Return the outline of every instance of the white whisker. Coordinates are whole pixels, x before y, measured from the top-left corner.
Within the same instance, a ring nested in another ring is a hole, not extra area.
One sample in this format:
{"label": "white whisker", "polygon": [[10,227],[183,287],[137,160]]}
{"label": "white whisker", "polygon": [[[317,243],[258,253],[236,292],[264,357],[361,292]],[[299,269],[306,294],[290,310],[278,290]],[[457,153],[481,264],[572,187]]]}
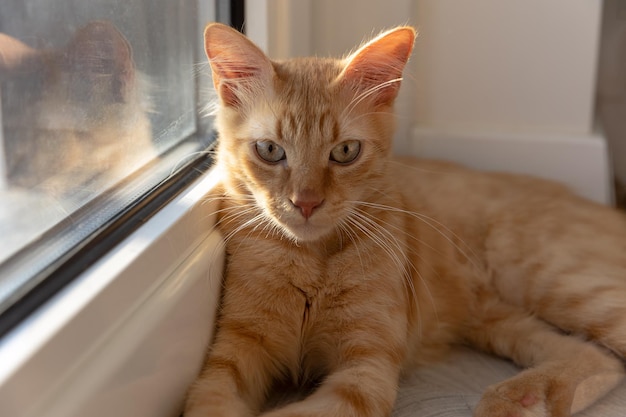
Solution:
{"label": "white whisker", "polygon": [[[387,254],[392,261],[396,266],[402,277],[405,289],[407,293],[407,300],[411,300],[419,313],[419,301],[411,276],[410,270],[414,271],[425,287],[436,312],[436,307],[427,285],[417,270],[411,263],[407,256],[403,247],[394,235],[383,227],[376,223],[376,220],[370,217],[366,212],[357,209],[351,211],[350,215],[347,220],[351,223],[363,234]],[[421,315],[417,313],[417,333],[421,335],[422,329]]]}
{"label": "white whisker", "polygon": [[364,100],[373,94],[395,83],[398,83],[402,81],[402,78],[397,78],[386,81],[366,90],[355,97],[348,105],[341,114],[340,118],[342,119],[347,118],[358,105]]}
{"label": "white whisker", "polygon": [[[454,247],[478,270],[482,270],[480,258],[468,244],[456,233],[439,221],[432,217],[419,213],[401,209],[391,206],[381,204],[362,201],[356,201],[352,203],[366,207],[400,213],[402,213],[417,219],[428,226],[433,230],[437,232]],[[448,234],[457,239],[465,247],[463,248],[454,242]],[[472,256],[467,253],[470,252]]]}
{"label": "white whisker", "polygon": [[[375,223],[375,221],[379,222],[386,227],[393,229],[393,232],[398,232],[420,243],[429,247],[426,243],[396,226],[388,222],[375,218],[369,213],[356,207],[352,210],[357,210],[362,218],[366,216],[372,218],[371,222],[376,226],[378,230],[384,230],[387,235],[392,239],[397,240],[391,230],[386,230]],[[409,261],[407,253],[405,256],[407,259],[407,264],[411,271],[413,271],[424,287],[434,312],[437,320],[438,320],[437,307],[434,298],[426,281],[419,270]],[[407,270],[407,275],[409,275],[407,285],[408,285],[413,296],[417,301],[416,290]],[[423,258],[418,253],[414,253],[418,258],[423,261]],[[428,264],[424,264],[427,266],[434,272],[436,272],[432,266]],[[421,332],[421,321],[419,324],[418,332]],[[419,311],[419,306],[416,301],[416,306]]]}

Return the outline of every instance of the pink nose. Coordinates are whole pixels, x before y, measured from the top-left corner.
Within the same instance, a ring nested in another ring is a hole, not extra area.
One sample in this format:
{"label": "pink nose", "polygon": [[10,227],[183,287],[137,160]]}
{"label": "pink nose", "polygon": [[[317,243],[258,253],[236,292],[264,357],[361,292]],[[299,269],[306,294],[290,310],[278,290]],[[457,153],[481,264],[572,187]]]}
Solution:
{"label": "pink nose", "polygon": [[303,216],[306,219],[310,218],[314,210],[321,205],[324,201],[324,199],[319,197],[316,193],[308,190],[304,191],[296,194],[293,199],[290,200],[294,206],[299,208]]}

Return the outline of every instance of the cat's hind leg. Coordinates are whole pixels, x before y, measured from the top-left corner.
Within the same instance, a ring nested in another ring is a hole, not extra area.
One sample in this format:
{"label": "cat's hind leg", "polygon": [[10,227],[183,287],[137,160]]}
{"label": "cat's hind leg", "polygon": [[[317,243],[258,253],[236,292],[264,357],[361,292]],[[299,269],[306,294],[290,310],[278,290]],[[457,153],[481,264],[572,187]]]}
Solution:
{"label": "cat's hind leg", "polygon": [[615,271],[601,271],[608,268],[618,269],[614,266],[597,265],[591,260],[586,268],[579,268],[577,273],[570,273],[556,274],[550,279],[545,278],[543,285],[535,284],[535,290],[526,301],[527,307],[533,311],[544,320],[568,332],[580,335],[606,347],[626,359],[626,269],[622,270],[623,276],[619,277]]}
{"label": "cat's hind leg", "polygon": [[492,227],[486,242],[486,256],[489,267],[493,272],[493,283],[501,298],[534,313],[542,319],[563,330],[594,341],[608,348],[620,356],[626,359],[626,243],[626,217],[623,213],[576,199],[570,200],[547,200],[530,208],[524,205],[517,209],[511,208],[498,221],[496,226]]}
{"label": "cat's hind leg", "polygon": [[519,365],[528,368],[516,376],[488,388],[474,411],[474,417],[567,417],[587,407],[616,386],[624,378],[624,369],[621,361],[602,347],[575,337],[566,335],[542,321],[518,308],[499,301],[495,293],[481,298],[475,316],[467,330],[466,337],[469,343],[483,350],[511,359]]}

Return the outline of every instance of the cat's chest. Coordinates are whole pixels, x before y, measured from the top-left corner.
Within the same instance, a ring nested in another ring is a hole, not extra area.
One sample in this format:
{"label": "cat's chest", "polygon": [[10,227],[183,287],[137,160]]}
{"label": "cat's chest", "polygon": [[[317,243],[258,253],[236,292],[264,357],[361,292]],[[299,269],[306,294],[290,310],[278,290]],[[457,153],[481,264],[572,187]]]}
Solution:
{"label": "cat's chest", "polygon": [[367,273],[359,261],[359,257],[353,253],[355,248],[345,248],[340,245],[335,247],[325,245],[321,247],[298,245],[280,240],[255,238],[248,235],[245,239],[233,239],[228,245],[229,263],[237,276],[248,281],[248,285],[254,285],[259,291],[272,292],[284,291],[291,292],[302,300],[302,304],[319,308],[332,305],[338,297],[367,283]]}
{"label": "cat's chest", "polygon": [[[405,328],[404,321],[406,288],[397,267],[372,247],[364,243],[358,246],[352,241],[342,244],[311,246],[270,238],[246,232],[233,234],[227,244],[228,264],[222,313],[225,321],[234,320],[238,323],[248,323],[255,332],[260,332],[270,346],[280,346],[280,357],[296,382],[324,374],[334,366],[336,359],[342,355],[341,350],[353,329],[359,329],[369,335],[371,325],[378,325],[383,317],[390,322],[382,327],[400,335]],[[378,317],[373,322],[370,317]]]}
{"label": "cat's chest", "polygon": [[282,257],[281,274],[282,284],[290,286],[301,292],[306,299],[308,304],[318,304],[322,301],[327,302],[332,302],[336,295],[349,289],[355,285],[353,274],[349,271],[350,261],[349,256],[341,250],[330,254],[322,251],[310,250],[304,250],[299,247],[294,250],[282,250]]}

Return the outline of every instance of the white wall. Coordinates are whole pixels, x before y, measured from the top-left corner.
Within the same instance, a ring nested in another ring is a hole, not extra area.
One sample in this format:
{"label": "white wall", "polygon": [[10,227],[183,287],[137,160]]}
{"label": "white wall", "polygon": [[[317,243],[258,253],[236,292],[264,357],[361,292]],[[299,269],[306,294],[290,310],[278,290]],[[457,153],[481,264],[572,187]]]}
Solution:
{"label": "white wall", "polygon": [[419,90],[415,112],[416,122],[421,126],[540,133],[552,132],[585,135],[592,130],[601,0],[478,0],[468,1],[446,0],[419,0],[416,16],[421,35],[416,49]]}
{"label": "white wall", "polygon": [[603,135],[594,129],[594,111],[602,0],[329,0],[254,0],[248,2],[248,23],[253,22],[257,7],[270,16],[271,27],[265,31],[266,49],[273,58],[301,55],[340,55],[355,47],[364,39],[384,28],[407,23],[417,26],[419,33],[414,54],[405,74],[402,91],[397,103],[399,122],[395,148],[397,152],[453,160],[479,168],[528,173],[565,182],[581,194],[598,201],[609,202],[612,198],[607,146]]}
{"label": "white wall", "polygon": [[421,34],[415,50],[416,80],[413,135],[409,152],[431,157],[450,159],[480,168],[533,174],[564,182],[584,196],[603,202],[611,202],[612,194],[607,144],[603,134],[594,129],[594,111],[602,0],[474,0],[461,2],[453,0],[419,0],[415,9],[415,19]]}

